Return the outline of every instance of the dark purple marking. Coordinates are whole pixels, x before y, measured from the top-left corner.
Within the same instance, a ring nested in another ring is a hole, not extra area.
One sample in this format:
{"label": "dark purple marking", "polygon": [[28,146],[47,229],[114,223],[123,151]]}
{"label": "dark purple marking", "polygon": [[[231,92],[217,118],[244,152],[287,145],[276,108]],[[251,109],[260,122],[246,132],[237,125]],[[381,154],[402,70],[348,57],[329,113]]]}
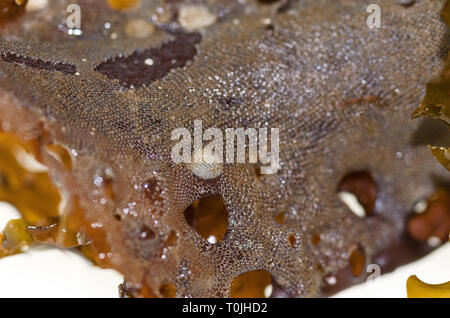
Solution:
{"label": "dark purple marking", "polygon": [[[197,52],[196,46],[202,39],[201,35],[197,33],[181,33],[176,35],[175,39],[162,45],[160,48],[152,48],[142,51],[137,51],[126,57],[115,58],[107,61],[97,66],[95,70],[105,75],[111,79],[118,79],[124,85],[128,87],[132,86],[137,87],[150,84],[153,82],[162,78],[169,73],[170,70],[183,67],[196,56]],[[151,66],[145,63],[145,59],[152,59]]]}
{"label": "dark purple marking", "polygon": [[1,54],[0,56],[2,60],[6,62],[25,65],[25,66],[40,69],[51,71],[58,71],[64,74],[68,75],[72,75],[76,73],[76,69],[74,65],[62,63],[54,63],[37,59],[26,57],[18,56],[11,53]]}

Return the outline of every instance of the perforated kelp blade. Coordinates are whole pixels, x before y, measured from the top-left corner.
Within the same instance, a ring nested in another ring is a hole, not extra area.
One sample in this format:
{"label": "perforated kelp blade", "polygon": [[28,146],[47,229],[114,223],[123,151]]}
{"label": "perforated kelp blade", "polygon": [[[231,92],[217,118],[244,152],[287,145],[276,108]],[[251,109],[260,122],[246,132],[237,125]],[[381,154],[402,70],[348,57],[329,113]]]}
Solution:
{"label": "perforated kelp blade", "polygon": [[[262,3],[255,1],[200,1],[188,10],[191,1],[141,1],[139,8],[116,12],[104,1],[78,1],[83,16],[81,30],[70,30],[65,23],[68,1],[56,0],[38,12],[26,13],[0,30],[0,114],[2,128],[24,140],[33,135],[42,135],[37,150],[61,196],[56,229],[72,229],[83,238],[79,247],[99,265],[117,269],[127,278],[121,289],[124,295],[170,297],[225,297],[246,290],[242,277],[264,275],[264,282],[272,284],[272,297],[294,297],[328,295],[367,278],[367,264],[379,264],[383,273],[433,250],[426,242],[414,240],[407,232],[406,220],[416,202],[430,196],[438,185],[446,184],[445,169],[434,160],[417,132],[427,120],[410,120],[410,115],[425,95],[425,85],[441,73],[443,55],[448,45],[447,27],[440,20],[441,1],[417,1],[407,8],[396,1],[336,1],[315,0]],[[171,161],[172,131],[183,126],[192,132],[194,120],[202,120],[203,128],[279,128],[280,168],[276,174],[262,176],[252,163],[219,165],[213,171]],[[207,214],[201,210],[212,196],[219,197],[225,210],[215,211],[223,229],[207,229]],[[376,2],[384,9],[381,29],[367,28],[367,5]],[[189,12],[203,12],[204,21],[189,25]],[[348,201],[349,196],[367,211],[357,214]],[[253,284],[252,295],[265,295],[262,284]],[[57,238],[50,228],[37,229],[48,236],[42,240]],[[56,158],[46,150],[50,144],[60,148]],[[189,217],[206,216],[196,220]]]}

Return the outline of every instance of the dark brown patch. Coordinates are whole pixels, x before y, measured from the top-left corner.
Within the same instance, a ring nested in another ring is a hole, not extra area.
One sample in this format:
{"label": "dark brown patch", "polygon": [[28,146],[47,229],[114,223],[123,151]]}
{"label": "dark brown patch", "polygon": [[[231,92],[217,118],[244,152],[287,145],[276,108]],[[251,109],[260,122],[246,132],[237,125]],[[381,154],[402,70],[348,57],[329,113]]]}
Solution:
{"label": "dark brown patch", "polygon": [[277,2],[280,0],[257,0],[258,3],[263,4],[272,4]]}
{"label": "dark brown patch", "polygon": [[[162,78],[166,75],[173,69],[180,68],[186,65],[187,62],[193,60],[197,53],[196,45],[200,42],[202,38],[200,34],[196,33],[183,33],[177,35],[174,40],[164,44],[159,48],[152,48],[142,51],[136,51],[132,54],[126,57],[115,58],[107,61],[97,66],[95,70],[105,75],[111,79],[117,79],[124,85],[129,87],[131,86],[138,87],[151,84],[153,82]],[[151,65],[145,64],[145,59],[151,59],[154,63]]]}
{"label": "dark brown patch", "polygon": [[34,68],[51,71],[58,71],[62,73],[67,75],[71,75],[75,74],[76,70],[75,66],[70,64],[60,63],[55,63],[44,61],[39,59],[35,59],[16,55],[11,53],[6,53],[1,55],[0,54],[1,59],[6,62],[24,65],[28,67]]}

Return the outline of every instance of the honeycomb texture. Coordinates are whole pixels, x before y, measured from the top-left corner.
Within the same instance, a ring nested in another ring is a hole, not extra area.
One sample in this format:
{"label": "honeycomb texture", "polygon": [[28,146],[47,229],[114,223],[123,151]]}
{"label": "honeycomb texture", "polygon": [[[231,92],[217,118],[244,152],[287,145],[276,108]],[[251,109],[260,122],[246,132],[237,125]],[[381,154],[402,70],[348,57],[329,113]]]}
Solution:
{"label": "honeycomb texture", "polygon": [[[272,276],[276,295],[299,297],[321,296],[325,277],[346,267],[356,250],[370,264],[376,255],[400,240],[405,230],[405,219],[415,203],[431,194],[445,171],[429,154],[425,143],[414,142],[416,131],[428,121],[410,120],[411,114],[425,95],[425,84],[438,75],[447,52],[448,29],[440,20],[441,1],[423,0],[406,7],[395,1],[334,1],[316,0],[282,1],[266,4],[255,1],[141,1],[139,9],[122,12],[112,10],[105,1],[79,0],[82,14],[82,35],[70,35],[64,22],[69,1],[54,0],[47,8],[24,15],[0,30],[0,114],[10,131],[25,138],[45,132],[47,136],[43,143],[61,144],[71,156],[73,168],[69,171],[46,155],[42,158],[64,199],[60,218],[70,220],[79,208],[83,212],[79,230],[88,236],[95,261],[100,265],[117,269],[125,275],[127,289],[135,296],[163,296],[167,286],[175,287],[176,297],[228,297],[233,279],[243,273],[254,270],[267,270]],[[276,175],[257,176],[253,164],[225,164],[219,178],[204,180],[195,176],[187,165],[171,162],[171,132],[178,127],[192,128],[195,119],[201,119],[204,127],[267,127],[280,129],[280,169]],[[195,201],[210,195],[221,196],[228,211],[228,227],[224,240],[213,244],[201,237],[185,220],[184,211]],[[351,171],[370,171],[378,188],[375,212],[368,218],[358,218],[339,200],[336,192],[340,180]],[[203,4],[217,19],[215,23],[193,33],[185,32],[177,22],[176,11],[187,3]],[[145,37],[137,38],[125,32],[127,22],[141,18],[152,23],[155,29]],[[367,5],[378,2],[382,10],[382,28],[371,31],[366,25]],[[144,60],[153,57],[154,65],[169,68],[157,76],[145,72]],[[168,67],[166,56],[177,50],[177,43],[184,49],[176,53],[174,67]],[[285,222],[276,222],[275,215],[286,213]],[[135,60],[142,67],[130,67]],[[108,186],[115,195],[108,195]]]}

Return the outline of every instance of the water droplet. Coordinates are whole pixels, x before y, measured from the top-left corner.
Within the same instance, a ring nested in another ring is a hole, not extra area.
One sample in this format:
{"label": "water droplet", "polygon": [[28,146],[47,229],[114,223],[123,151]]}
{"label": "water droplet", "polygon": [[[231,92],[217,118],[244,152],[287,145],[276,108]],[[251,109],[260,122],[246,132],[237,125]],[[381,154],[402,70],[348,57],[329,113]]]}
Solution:
{"label": "water droplet", "polygon": [[148,58],[146,59],[145,59],[144,63],[149,66],[155,65],[154,64],[154,63],[153,59],[149,58]]}
{"label": "water droplet", "polygon": [[333,275],[332,276],[331,274],[326,276],[325,275],[324,280],[328,285],[333,286],[337,284],[337,277]]}

